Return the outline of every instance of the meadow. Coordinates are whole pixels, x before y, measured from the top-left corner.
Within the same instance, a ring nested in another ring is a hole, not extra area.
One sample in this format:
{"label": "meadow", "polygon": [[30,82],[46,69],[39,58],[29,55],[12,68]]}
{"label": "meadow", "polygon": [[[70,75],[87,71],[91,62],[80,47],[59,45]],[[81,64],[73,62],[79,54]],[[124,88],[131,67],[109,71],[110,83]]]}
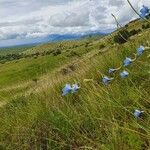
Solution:
{"label": "meadow", "polygon": [[[133,58],[137,48],[141,45],[146,47],[150,47],[150,32],[149,28],[142,28],[143,24],[147,24],[147,21],[136,20],[117,30],[111,34],[103,37],[91,37],[74,41],[68,41],[45,44],[29,48],[20,52],[24,57],[17,60],[8,61],[0,64],[0,149],[5,150],[43,150],[49,149],[58,150],[86,150],[90,149],[97,150],[148,150],[150,147],[150,95],[149,91],[150,87],[150,54],[148,49],[130,65],[126,67],[122,66],[122,68],[110,76],[107,70],[111,67],[119,67],[127,56]],[[62,90],[66,83],[71,84],[77,83],[80,87],[79,91],[75,93],[71,93],[62,97]],[[132,33],[124,43],[117,43],[114,37],[121,33],[122,29]],[[114,78],[107,86],[102,83],[102,78],[101,73]],[[145,112],[139,119],[133,115],[135,108]],[[124,70],[128,70],[129,75],[126,79],[121,79],[119,73]],[[93,79],[88,82],[84,82],[84,79]]]}

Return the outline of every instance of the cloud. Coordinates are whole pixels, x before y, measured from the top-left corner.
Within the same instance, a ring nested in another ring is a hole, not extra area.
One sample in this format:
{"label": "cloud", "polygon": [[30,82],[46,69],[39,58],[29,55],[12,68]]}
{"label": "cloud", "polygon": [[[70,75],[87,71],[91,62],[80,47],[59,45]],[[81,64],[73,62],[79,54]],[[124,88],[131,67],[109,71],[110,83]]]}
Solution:
{"label": "cloud", "polygon": [[[121,24],[124,24],[133,19],[137,17],[137,16],[133,11],[125,0],[83,0],[60,0],[44,0],[2,0],[0,2],[0,40],[17,39],[24,39],[44,37],[51,34],[80,33],[97,30],[102,31],[106,31],[112,29],[116,27],[114,20],[111,15],[112,12],[118,19]],[[150,6],[150,1],[146,0],[132,0],[133,6],[134,4],[135,9],[139,10],[139,9],[143,3]]]}
{"label": "cloud", "polygon": [[109,5],[112,6],[122,6],[124,3],[124,1],[120,0],[112,0],[114,1],[110,0],[109,1]]}

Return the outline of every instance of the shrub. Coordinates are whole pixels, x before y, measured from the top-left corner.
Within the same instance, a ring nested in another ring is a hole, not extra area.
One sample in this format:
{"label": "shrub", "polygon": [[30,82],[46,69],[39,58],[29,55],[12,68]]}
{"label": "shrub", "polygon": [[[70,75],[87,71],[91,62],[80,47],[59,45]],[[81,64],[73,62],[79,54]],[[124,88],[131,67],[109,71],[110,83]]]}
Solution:
{"label": "shrub", "polygon": [[130,36],[132,36],[137,34],[142,31],[141,30],[141,29],[136,30],[134,29],[130,31]]}
{"label": "shrub", "polygon": [[18,60],[24,57],[23,54],[6,54],[8,55],[0,56],[0,61],[4,61],[3,60],[7,61]]}
{"label": "shrub", "polygon": [[73,48],[76,48],[80,46],[76,45],[73,45],[72,49]]}
{"label": "shrub", "polygon": [[6,60],[1,60],[3,61],[0,61],[1,64],[5,64],[6,62]]}
{"label": "shrub", "polygon": [[127,29],[122,29],[118,34],[114,36],[114,42],[121,44],[126,43],[124,42],[128,42],[127,41],[130,36],[130,34]]}
{"label": "shrub", "polygon": [[100,46],[99,44],[99,49],[102,49],[106,47],[104,46],[106,45],[102,44]]}
{"label": "shrub", "polygon": [[142,29],[146,29],[150,28],[150,24],[143,24],[142,27]]}
{"label": "shrub", "polygon": [[37,56],[32,57],[35,59],[37,59]]}
{"label": "shrub", "polygon": [[37,78],[33,78],[32,81],[36,83],[38,82],[38,79]]}
{"label": "shrub", "polygon": [[61,54],[61,50],[60,49],[56,49],[53,53],[54,56],[56,56],[60,54]]}
{"label": "shrub", "polygon": [[73,65],[69,65],[68,67],[71,71],[75,71],[76,70],[76,66],[72,64]]}
{"label": "shrub", "polygon": [[41,54],[38,52],[34,54],[36,57],[37,57]]}
{"label": "shrub", "polygon": [[61,71],[63,75],[65,75],[69,73],[71,71],[67,68],[63,68]]}
{"label": "shrub", "polygon": [[89,42],[86,42],[85,45],[85,47],[88,47],[89,46]]}
{"label": "shrub", "polygon": [[48,51],[47,50],[46,55],[50,55],[52,52],[53,51]]}
{"label": "shrub", "polygon": [[69,55],[67,55],[72,57],[74,56],[78,56],[80,55],[76,52],[75,51],[71,51]]}

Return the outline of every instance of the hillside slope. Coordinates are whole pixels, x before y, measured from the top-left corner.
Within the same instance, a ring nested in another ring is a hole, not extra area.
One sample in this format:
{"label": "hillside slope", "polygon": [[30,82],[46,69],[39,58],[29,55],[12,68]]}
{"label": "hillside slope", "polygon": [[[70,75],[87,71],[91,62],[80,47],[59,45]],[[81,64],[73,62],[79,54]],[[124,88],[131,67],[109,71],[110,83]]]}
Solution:
{"label": "hillside slope", "polygon": [[[126,29],[132,33],[128,39],[121,44],[114,43],[114,37],[121,32],[119,30],[103,38],[92,38],[84,40],[63,42],[43,45],[35,47],[23,52],[23,57],[18,60],[12,60],[0,65],[0,95],[1,99],[0,120],[0,149],[29,149],[61,149],[65,150],[70,149],[100,149],[104,150],[108,149],[117,150],[139,150],[143,149],[145,150],[150,148],[150,97],[149,91],[150,87],[150,57],[149,48],[133,62],[127,67],[123,66],[111,76],[108,72],[109,68],[115,67],[116,68],[120,67],[126,57],[134,58],[134,54],[139,46],[142,45],[146,47],[150,47],[150,32],[149,28],[142,28],[143,24],[148,24],[138,20],[126,25]],[[77,92],[62,96],[62,90],[66,83],[71,84],[77,83],[81,87]],[[107,85],[102,84],[102,73],[114,79]],[[141,117],[135,118],[134,114],[135,108],[144,112]],[[124,70],[129,71],[129,76],[123,79],[120,78],[120,73]],[[84,82],[85,79],[94,79],[89,82]],[[139,31],[135,33],[134,29]]]}

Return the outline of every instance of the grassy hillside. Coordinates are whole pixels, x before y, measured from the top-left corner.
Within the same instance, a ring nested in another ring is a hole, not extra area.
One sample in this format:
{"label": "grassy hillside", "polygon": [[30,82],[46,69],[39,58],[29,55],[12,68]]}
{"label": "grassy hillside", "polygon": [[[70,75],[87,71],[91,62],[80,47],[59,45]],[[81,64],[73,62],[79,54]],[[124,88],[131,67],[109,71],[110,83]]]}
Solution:
{"label": "grassy hillside", "polygon": [[30,48],[35,47],[33,46],[18,46],[14,47],[10,47],[0,48],[0,55],[5,55],[15,53],[20,53]]}
{"label": "grassy hillside", "polygon": [[[150,87],[150,54],[148,49],[131,64],[127,67],[123,67],[115,73],[111,75],[107,74],[110,67],[119,67],[127,56],[133,58],[137,48],[141,45],[150,47],[150,33],[149,28],[141,28],[147,22],[138,20],[127,25],[125,29],[129,32],[139,29],[138,33],[130,34],[127,41],[120,44],[114,43],[114,36],[118,35],[123,28],[103,38],[92,38],[75,41],[60,42],[41,45],[27,50],[22,53],[23,57],[17,60],[8,61],[0,64],[0,108],[0,149],[54,149],[61,150],[73,149],[116,150],[145,150],[150,148],[150,97],[149,91]],[[81,87],[77,93],[62,96],[62,89],[66,83],[78,83]],[[103,85],[101,73],[114,78],[109,85]],[[144,112],[141,118],[135,118],[133,114],[135,108]],[[126,69],[130,74],[126,79],[121,79],[119,73]],[[93,79],[93,82],[84,82],[84,79]]]}

